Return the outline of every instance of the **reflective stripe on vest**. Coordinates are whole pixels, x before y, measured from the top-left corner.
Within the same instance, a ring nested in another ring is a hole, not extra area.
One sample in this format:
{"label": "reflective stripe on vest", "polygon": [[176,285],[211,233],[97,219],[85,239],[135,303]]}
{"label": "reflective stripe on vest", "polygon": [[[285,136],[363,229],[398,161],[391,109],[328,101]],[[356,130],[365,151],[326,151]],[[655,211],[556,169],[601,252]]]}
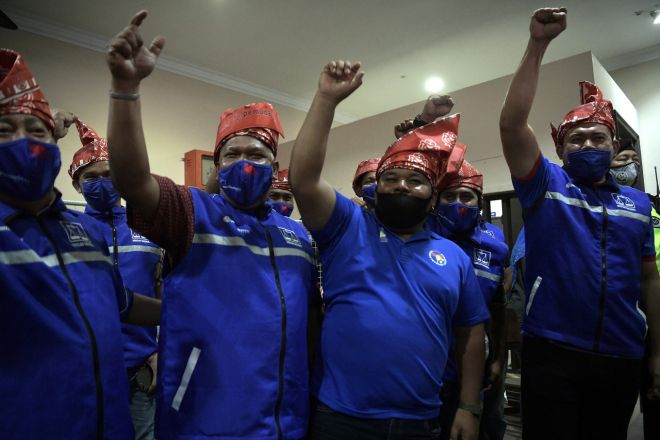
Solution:
{"label": "reflective stripe on vest", "polygon": [[[603,206],[593,206],[588,204],[585,200],[567,197],[564,195],[558,192],[547,191],[545,195],[546,199],[556,200],[565,204],[588,210],[595,213],[603,213]],[[650,223],[650,217],[639,213],[616,209],[607,209],[607,215],[625,217],[641,221],[645,223]]]}
{"label": "reflective stripe on vest", "polygon": [[[37,263],[42,263],[50,267],[55,267],[59,265],[56,253],[44,256],[39,256],[34,250],[18,250],[16,251],[8,251],[0,252],[0,263],[8,265],[30,264]],[[112,259],[98,251],[65,252],[61,254],[63,259],[64,264],[70,264],[84,262],[104,262],[112,265]]]}
{"label": "reflective stripe on vest", "polygon": [[[244,239],[240,237],[229,237],[213,234],[201,234],[195,234],[193,238],[193,243],[200,244],[210,244],[222,246],[237,246],[246,248],[254,254],[262,256],[270,257],[269,247],[260,247],[246,243]],[[285,247],[273,247],[275,257],[290,256],[302,257],[311,264],[315,264],[314,259],[306,252],[302,250]]]}
{"label": "reflective stripe on vest", "polygon": [[502,276],[501,275],[497,275],[483,270],[474,268],[474,271],[477,276],[485,278],[495,282],[501,282],[502,278]]}
{"label": "reflective stripe on vest", "polygon": [[[117,253],[142,252],[152,253],[160,256],[161,253],[161,249],[157,247],[152,246],[134,245],[121,245],[117,247]],[[108,250],[111,254],[114,252],[114,247],[109,245]]]}

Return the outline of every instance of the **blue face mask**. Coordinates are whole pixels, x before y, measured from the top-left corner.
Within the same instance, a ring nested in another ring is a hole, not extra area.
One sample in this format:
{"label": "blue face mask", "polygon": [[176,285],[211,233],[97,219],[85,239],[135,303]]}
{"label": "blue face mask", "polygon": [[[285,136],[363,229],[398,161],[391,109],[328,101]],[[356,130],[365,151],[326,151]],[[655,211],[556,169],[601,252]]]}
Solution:
{"label": "blue face mask", "polygon": [[262,199],[270,187],[272,182],[273,173],[271,165],[259,164],[244,160],[240,160],[219,171],[218,176],[219,183],[224,195],[230,198],[237,205],[243,207],[249,207],[254,205]]}
{"label": "blue face mask", "polygon": [[373,184],[362,187],[362,198],[367,206],[372,210],[375,206],[375,198],[377,183],[373,183]]}
{"label": "blue face mask", "polygon": [[594,149],[584,149],[567,154],[564,169],[572,178],[589,182],[596,182],[605,176],[608,172],[612,157],[612,152],[608,150]]}
{"label": "blue face mask", "polygon": [[271,202],[272,208],[280,214],[287,217],[290,217],[293,211],[293,205],[285,202],[278,201],[276,202]]}
{"label": "blue face mask", "polygon": [[101,212],[108,212],[115,206],[120,199],[120,195],[116,190],[110,178],[102,177],[84,181],[81,185],[82,194],[89,205],[93,208]]}
{"label": "blue face mask", "polygon": [[460,235],[475,228],[478,222],[480,214],[480,207],[469,207],[459,202],[453,202],[455,203],[439,204],[436,209],[436,213],[441,224],[451,232],[455,234]]}
{"label": "blue face mask", "polygon": [[53,185],[61,166],[60,148],[56,145],[43,142],[30,138],[22,138],[17,140],[0,144],[0,193],[17,200],[30,202],[39,200],[46,196]]}

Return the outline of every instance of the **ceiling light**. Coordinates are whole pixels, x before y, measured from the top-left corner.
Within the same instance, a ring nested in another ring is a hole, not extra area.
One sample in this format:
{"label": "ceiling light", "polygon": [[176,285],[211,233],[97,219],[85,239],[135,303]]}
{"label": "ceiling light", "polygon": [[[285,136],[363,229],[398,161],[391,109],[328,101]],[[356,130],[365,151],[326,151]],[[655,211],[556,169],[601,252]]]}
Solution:
{"label": "ceiling light", "polygon": [[444,82],[441,78],[437,77],[432,77],[428,79],[427,79],[425,83],[425,88],[428,93],[437,93],[441,91],[444,87]]}
{"label": "ceiling light", "polygon": [[660,11],[656,10],[650,12],[651,17],[654,19],[653,24],[660,24]]}

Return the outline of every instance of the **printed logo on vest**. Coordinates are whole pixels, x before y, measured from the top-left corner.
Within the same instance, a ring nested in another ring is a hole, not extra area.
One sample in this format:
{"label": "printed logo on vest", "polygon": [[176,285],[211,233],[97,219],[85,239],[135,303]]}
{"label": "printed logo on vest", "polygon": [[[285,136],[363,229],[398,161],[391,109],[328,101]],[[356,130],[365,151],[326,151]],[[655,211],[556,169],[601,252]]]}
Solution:
{"label": "printed logo on vest", "polygon": [[140,242],[149,243],[149,240],[145,237],[131,229],[130,228],[131,233],[131,237],[133,242]]}
{"label": "printed logo on vest", "polygon": [[652,217],[652,223],[654,228],[660,228],[660,218],[656,217]]}
{"label": "printed logo on vest", "polygon": [[629,197],[618,194],[612,193],[612,197],[618,207],[634,211],[635,209],[635,205],[634,203]]}
{"label": "printed logo on vest", "polygon": [[486,268],[490,268],[491,253],[492,252],[476,248],[474,250],[473,263]]}
{"label": "printed logo on vest", "polygon": [[489,236],[494,239],[495,239],[495,235],[493,231],[486,229],[482,229],[482,233],[483,233]]}
{"label": "printed logo on vest", "polygon": [[439,266],[444,266],[447,264],[447,260],[443,253],[433,250],[432,249],[429,253],[429,257],[431,261],[435,264]]}
{"label": "printed logo on vest", "polygon": [[288,244],[293,245],[298,247],[302,247],[302,243],[295,233],[292,231],[282,227],[278,227],[283,237]]}
{"label": "printed logo on vest", "polygon": [[81,224],[73,222],[60,221],[60,223],[64,229],[70,242],[72,246],[77,247],[88,246],[92,246],[92,243],[86,232]]}
{"label": "printed logo on vest", "polygon": [[233,219],[228,216],[223,216],[223,221],[229,225],[231,225],[233,229],[241,235],[246,235],[250,233],[250,229],[238,227]]}

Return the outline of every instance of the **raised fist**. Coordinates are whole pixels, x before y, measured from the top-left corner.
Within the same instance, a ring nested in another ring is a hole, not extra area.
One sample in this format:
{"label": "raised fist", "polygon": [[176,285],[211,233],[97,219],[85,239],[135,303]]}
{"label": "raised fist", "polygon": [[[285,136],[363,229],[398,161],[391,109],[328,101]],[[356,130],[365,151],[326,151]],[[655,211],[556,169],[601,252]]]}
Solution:
{"label": "raised fist", "polygon": [[450,95],[431,95],[427,100],[421,114],[421,117],[425,122],[430,123],[437,119],[445,116],[450,113],[454,105],[454,102]]}
{"label": "raised fist", "polygon": [[55,123],[55,127],[53,135],[56,140],[62,139],[67,135],[69,127],[75,122],[76,116],[72,113],[64,110],[58,109],[52,109],[52,115]]}
{"label": "raised fist", "polygon": [[156,36],[148,47],[145,47],[138,28],[147,16],[147,11],[142,10],[133,17],[129,25],[113,38],[107,53],[107,62],[114,81],[136,87],[142,79],[148,76],[153,70],[165,43],[165,36]]}
{"label": "raised fist", "polygon": [[562,7],[563,8],[544,8],[536,10],[531,18],[530,27],[530,37],[535,40],[549,42],[566,29],[567,24],[566,19],[567,9]]}
{"label": "raised fist", "polygon": [[395,124],[394,131],[395,137],[398,139],[409,131],[413,130],[415,128],[414,126],[413,119],[407,119],[400,123],[396,125]]}
{"label": "raised fist", "polygon": [[331,100],[337,104],[359,88],[362,83],[364,72],[360,71],[361,64],[359,62],[351,63],[350,61],[336,60],[328,63],[323,69],[319,80],[318,91],[319,94]]}

